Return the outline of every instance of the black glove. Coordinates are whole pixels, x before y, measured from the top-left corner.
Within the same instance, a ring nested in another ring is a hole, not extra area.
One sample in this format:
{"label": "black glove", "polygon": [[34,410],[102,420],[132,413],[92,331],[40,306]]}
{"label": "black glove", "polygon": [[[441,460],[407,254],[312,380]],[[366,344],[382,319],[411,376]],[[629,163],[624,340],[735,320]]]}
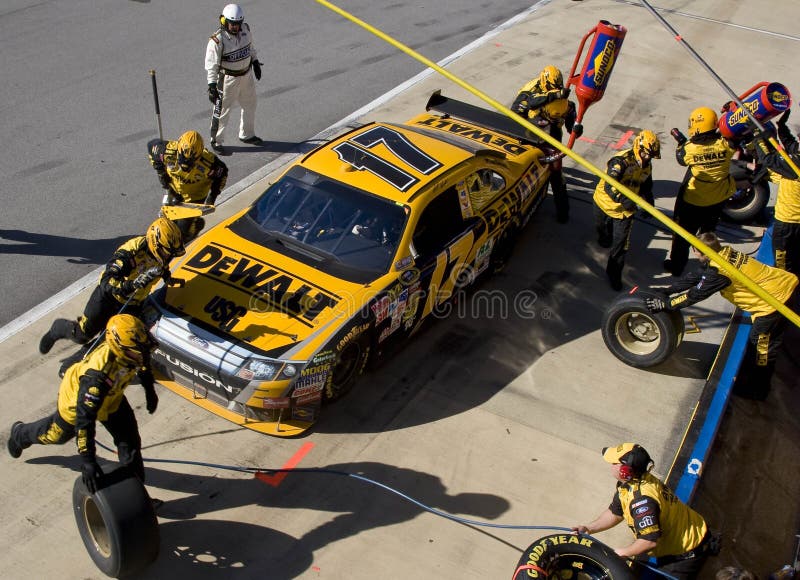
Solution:
{"label": "black glove", "polygon": [[576,136],[576,138],[580,138],[583,134],[583,128],[582,124],[578,123],[575,123],[573,127],[572,131]]}
{"label": "black glove", "polygon": [[785,126],[787,122],[791,112],[791,109],[787,109],[779,118],[776,123],[779,127]]}
{"label": "black glove", "polygon": [[261,69],[261,64],[258,60],[254,60],[253,62],[252,60],[252,66],[255,77],[257,81],[260,81],[262,76]]}
{"label": "black glove", "polygon": [[81,467],[83,483],[92,494],[96,493],[100,486],[100,479],[103,475],[103,472],[95,458],[84,458],[83,463]]}
{"label": "black glove", "polygon": [[651,297],[645,298],[645,304],[651,313],[657,313],[663,311],[667,309],[667,304],[665,300],[661,298]]}
{"label": "black glove", "polygon": [[142,289],[150,284],[159,277],[162,275],[162,268],[155,266],[138,275],[133,281],[133,286],[134,290]]}
{"label": "black glove", "polygon": [[216,104],[216,103],[219,98],[219,92],[216,83],[208,83],[208,93],[209,99],[212,104]]}
{"label": "black glove", "polygon": [[146,409],[149,414],[153,414],[157,409],[158,404],[159,400],[158,395],[154,387],[150,386],[149,388],[145,387],[146,405]]}

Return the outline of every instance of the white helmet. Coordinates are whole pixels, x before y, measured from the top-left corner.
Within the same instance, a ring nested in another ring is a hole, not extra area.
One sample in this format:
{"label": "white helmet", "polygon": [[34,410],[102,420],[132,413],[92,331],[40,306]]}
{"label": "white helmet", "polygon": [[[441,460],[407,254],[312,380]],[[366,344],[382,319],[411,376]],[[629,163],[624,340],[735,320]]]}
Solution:
{"label": "white helmet", "polygon": [[223,25],[227,27],[228,24],[242,24],[244,17],[241,7],[237,4],[228,4],[223,9],[220,20]]}

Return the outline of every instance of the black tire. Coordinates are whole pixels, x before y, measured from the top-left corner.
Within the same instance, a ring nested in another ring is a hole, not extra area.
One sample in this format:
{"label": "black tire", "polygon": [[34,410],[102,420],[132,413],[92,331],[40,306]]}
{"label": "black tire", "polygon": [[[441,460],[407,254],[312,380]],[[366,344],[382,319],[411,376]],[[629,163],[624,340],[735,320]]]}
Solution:
{"label": "black tire", "polygon": [[73,489],[73,508],[79,533],[90,556],[98,568],[109,577],[122,578],[139,572],[155,560],[159,552],[160,540],[157,518],[150,498],[142,483],[126,469],[118,469],[103,477],[104,487],[93,494],[85,486],[80,476],[76,479]]}
{"label": "black tire", "polygon": [[598,541],[588,537],[569,534],[554,534],[538,539],[525,550],[517,565],[513,580],[529,580],[533,578],[568,578],[574,580],[631,580],[636,577],[623,559],[616,555],[613,550]]}
{"label": "black tire", "polygon": [[635,294],[624,294],[615,299],[604,312],[601,329],[603,339],[608,349],[621,361],[636,368],[648,368],[661,363],[671,356],[680,344],[685,330],[683,318],[680,312],[667,312],[651,313],[646,307],[644,299],[655,294],[645,291],[640,291]]}
{"label": "black tire", "polygon": [[370,342],[366,332],[345,343],[336,354],[336,359],[333,365],[331,380],[329,386],[323,390],[323,403],[329,403],[340,399],[352,389],[358,378],[364,372],[370,352]]}
{"label": "black tire", "polygon": [[769,183],[765,180],[759,180],[752,187],[745,189],[740,189],[727,201],[723,207],[723,214],[726,220],[741,224],[750,223],[763,214],[769,200],[770,194]]}

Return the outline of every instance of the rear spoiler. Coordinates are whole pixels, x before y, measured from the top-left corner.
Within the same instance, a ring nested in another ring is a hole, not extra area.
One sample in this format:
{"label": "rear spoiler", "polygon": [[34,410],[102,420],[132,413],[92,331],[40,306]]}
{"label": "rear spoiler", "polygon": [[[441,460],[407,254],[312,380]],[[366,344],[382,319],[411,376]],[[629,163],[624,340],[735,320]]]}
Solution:
{"label": "rear spoiler", "polygon": [[432,110],[463,120],[517,139],[523,142],[538,145],[546,145],[543,140],[505,115],[498,112],[488,110],[441,95],[441,89],[432,93],[426,106],[426,111]]}

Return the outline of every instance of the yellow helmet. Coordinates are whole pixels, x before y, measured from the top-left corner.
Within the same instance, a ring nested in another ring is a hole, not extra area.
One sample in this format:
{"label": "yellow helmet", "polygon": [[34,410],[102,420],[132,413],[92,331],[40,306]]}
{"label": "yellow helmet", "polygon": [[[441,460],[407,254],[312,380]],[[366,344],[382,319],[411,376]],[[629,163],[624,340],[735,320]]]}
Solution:
{"label": "yellow helmet", "polygon": [[158,259],[162,264],[166,265],[172,258],[183,255],[186,252],[182,242],[182,237],[179,227],[172,221],[163,217],[159,217],[149,226],[145,235],[148,247],[152,255]]}
{"label": "yellow helmet", "polygon": [[688,127],[688,132],[690,138],[700,134],[716,130],[718,120],[716,112],[710,108],[706,107],[695,108],[689,116]]}
{"label": "yellow helmet", "polygon": [[144,365],[149,354],[157,345],[156,341],[152,338],[141,320],[130,314],[117,314],[109,319],[106,327],[105,340],[111,350],[121,362],[130,366],[140,366]]}
{"label": "yellow helmet", "polygon": [[641,166],[643,164],[642,155],[645,154],[651,159],[653,158],[660,159],[660,142],[656,134],[649,130],[643,130],[634,138],[633,148],[634,154]]}
{"label": "yellow helmet", "polygon": [[552,65],[548,65],[540,72],[539,81],[540,88],[544,91],[549,91],[559,89],[563,89],[563,77],[561,71],[556,67]]}
{"label": "yellow helmet", "polygon": [[197,131],[191,130],[186,132],[178,139],[177,146],[177,160],[178,164],[183,171],[188,171],[200,157],[203,151],[204,145],[201,135]]}

